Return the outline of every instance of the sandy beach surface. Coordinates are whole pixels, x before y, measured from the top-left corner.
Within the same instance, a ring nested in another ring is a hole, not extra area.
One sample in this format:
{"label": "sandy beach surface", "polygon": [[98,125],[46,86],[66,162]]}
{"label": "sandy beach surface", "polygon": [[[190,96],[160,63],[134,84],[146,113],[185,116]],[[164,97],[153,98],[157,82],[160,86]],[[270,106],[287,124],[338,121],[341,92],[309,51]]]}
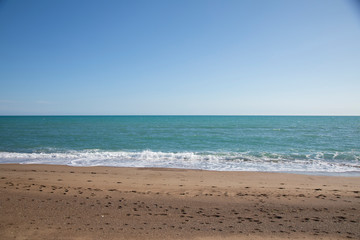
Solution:
{"label": "sandy beach surface", "polygon": [[196,170],[145,168],[77,167],[46,165],[31,165],[1,164],[0,171],[0,239],[210,239],[360,239],[360,177],[331,177],[273,173],[247,172],[217,172]]}

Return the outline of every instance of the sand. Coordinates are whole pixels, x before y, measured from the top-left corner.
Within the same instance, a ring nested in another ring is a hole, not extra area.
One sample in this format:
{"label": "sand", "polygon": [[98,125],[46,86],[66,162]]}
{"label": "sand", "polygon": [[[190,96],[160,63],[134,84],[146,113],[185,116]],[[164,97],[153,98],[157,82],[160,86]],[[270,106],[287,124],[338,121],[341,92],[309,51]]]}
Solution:
{"label": "sand", "polygon": [[0,239],[209,239],[356,239],[360,239],[360,177],[333,177],[272,173],[246,172],[219,172],[195,170],[149,168],[74,167],[49,165],[31,165],[1,164],[0,169]]}

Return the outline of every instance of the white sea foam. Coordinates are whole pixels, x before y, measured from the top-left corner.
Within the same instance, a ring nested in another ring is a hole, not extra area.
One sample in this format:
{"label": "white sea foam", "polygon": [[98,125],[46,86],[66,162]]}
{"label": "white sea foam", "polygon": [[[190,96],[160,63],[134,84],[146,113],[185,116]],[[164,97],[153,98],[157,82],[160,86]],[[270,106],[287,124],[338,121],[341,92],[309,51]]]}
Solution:
{"label": "white sea foam", "polygon": [[[259,154],[255,156],[248,153],[199,153],[187,152],[173,153],[146,151],[136,152],[128,152],[120,151],[116,152],[94,150],[74,151],[47,153],[26,153],[0,152],[0,163],[42,164],[54,164],[76,166],[105,166],[128,167],[156,167],[197,169],[225,171],[259,171],[282,172],[317,173],[333,173],[356,172],[360,173],[360,167],[359,158],[352,161],[328,161],[323,159],[324,153],[316,153],[315,155],[299,156],[299,158],[294,155],[287,157],[277,154]],[[334,154],[335,157],[340,154]]]}

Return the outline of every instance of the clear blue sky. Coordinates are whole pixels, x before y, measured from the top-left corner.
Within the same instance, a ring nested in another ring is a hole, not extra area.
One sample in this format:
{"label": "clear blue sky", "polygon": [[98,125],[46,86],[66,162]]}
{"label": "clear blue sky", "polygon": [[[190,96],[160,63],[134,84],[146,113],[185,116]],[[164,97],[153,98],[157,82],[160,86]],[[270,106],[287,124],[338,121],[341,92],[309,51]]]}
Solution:
{"label": "clear blue sky", "polygon": [[145,1],[129,0],[124,1],[56,0],[14,0],[0,1],[0,115],[56,114],[228,114],[241,115],[245,114],[356,115],[360,115],[360,7],[355,1],[337,0],[234,0],[183,0]]}

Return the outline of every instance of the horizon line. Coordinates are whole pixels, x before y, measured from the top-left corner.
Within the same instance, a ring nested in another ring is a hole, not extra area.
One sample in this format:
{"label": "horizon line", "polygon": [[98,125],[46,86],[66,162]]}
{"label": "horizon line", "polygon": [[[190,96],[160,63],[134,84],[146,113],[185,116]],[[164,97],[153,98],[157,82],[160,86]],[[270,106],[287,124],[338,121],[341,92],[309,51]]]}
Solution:
{"label": "horizon line", "polygon": [[318,116],[321,117],[360,117],[360,113],[359,115],[348,114],[350,115],[345,114],[341,115],[319,114],[12,114],[4,115],[0,114],[0,117],[31,117],[31,116],[35,117],[39,116],[40,117],[50,117],[65,116],[63,117],[70,116],[105,116],[158,116],[240,116],[270,116],[268,117],[275,116],[292,116],[297,117],[295,116],[314,117]]}

